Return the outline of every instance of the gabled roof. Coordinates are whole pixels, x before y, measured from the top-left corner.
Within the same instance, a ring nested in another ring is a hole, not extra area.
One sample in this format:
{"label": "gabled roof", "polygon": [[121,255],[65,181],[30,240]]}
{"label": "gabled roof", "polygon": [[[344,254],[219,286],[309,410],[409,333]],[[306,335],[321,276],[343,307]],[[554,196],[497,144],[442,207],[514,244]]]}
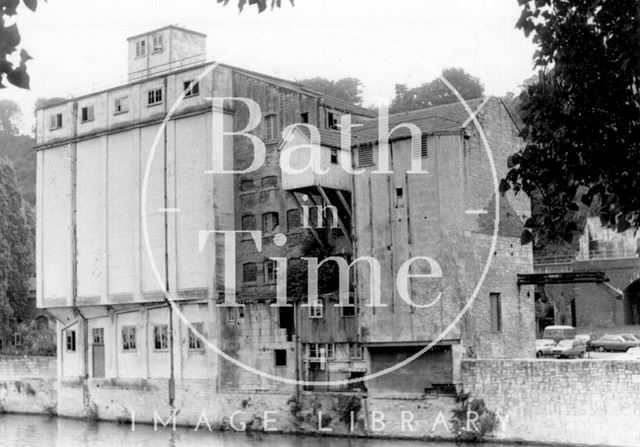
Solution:
{"label": "gabled roof", "polygon": [[[470,115],[462,103],[458,102],[450,104],[436,106],[418,110],[389,115],[389,130],[393,129],[396,125],[404,123],[412,123],[419,127],[422,133],[431,134],[446,132],[456,132],[466,126],[470,119]],[[378,142],[378,120],[372,120],[359,127],[354,129],[354,144]],[[476,116],[488,98],[478,98],[465,101]],[[405,127],[401,127],[390,135],[389,141],[407,138],[411,136],[410,131]]]}

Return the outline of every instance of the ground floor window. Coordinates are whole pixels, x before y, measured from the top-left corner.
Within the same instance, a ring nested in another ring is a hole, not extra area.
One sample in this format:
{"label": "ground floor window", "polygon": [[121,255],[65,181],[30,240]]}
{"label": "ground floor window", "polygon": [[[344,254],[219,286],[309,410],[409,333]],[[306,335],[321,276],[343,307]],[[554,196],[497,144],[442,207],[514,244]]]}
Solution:
{"label": "ground floor window", "polygon": [[[204,350],[203,342],[197,336],[193,331],[189,330],[189,342],[188,340],[190,350]],[[203,336],[204,336],[203,327],[203,323],[199,322],[200,323],[191,323],[195,331]]]}
{"label": "ground floor window", "polygon": [[122,350],[126,352],[132,352],[136,351],[136,326],[124,326],[122,329]]}
{"label": "ground floor window", "polygon": [[168,340],[168,325],[164,324],[160,325],[154,325],[154,349],[157,351],[161,351],[168,350],[169,343]]}

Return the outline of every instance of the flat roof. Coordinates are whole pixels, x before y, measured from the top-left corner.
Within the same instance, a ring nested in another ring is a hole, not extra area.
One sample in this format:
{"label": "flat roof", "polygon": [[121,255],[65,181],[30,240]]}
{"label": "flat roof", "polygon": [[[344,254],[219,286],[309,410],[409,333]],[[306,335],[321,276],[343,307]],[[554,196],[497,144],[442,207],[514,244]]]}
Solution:
{"label": "flat roof", "polygon": [[128,41],[145,36],[151,34],[157,33],[164,30],[169,29],[175,29],[184,32],[197,35],[206,38],[207,36],[206,34],[192,30],[176,25],[168,25],[149,31],[132,36],[126,39]]}

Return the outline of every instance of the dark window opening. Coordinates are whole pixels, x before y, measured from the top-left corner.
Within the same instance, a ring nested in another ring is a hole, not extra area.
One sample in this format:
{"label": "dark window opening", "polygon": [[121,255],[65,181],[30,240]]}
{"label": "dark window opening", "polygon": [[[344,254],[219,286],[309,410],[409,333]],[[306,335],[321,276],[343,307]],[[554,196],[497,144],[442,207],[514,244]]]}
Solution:
{"label": "dark window opening", "polygon": [[241,226],[243,231],[252,231],[257,229],[256,226],[256,217],[253,215],[246,215],[242,217]]}
{"label": "dark window opening", "polygon": [[500,293],[490,293],[490,304],[491,326],[491,332],[500,332],[502,329],[501,301]]}
{"label": "dark window opening", "polygon": [[75,352],[76,350],[76,331],[74,330],[70,330],[66,331],[66,350],[69,352]]}
{"label": "dark window opening", "polygon": [[257,265],[254,263],[245,263],[243,266],[243,282],[256,282],[257,280]]}
{"label": "dark window opening", "polygon": [[256,189],[256,186],[254,180],[242,180],[240,186],[240,191],[245,192],[243,191],[248,191]]}
{"label": "dark window opening", "polygon": [[302,123],[309,123],[309,112],[303,112],[300,114],[301,122]]}
{"label": "dark window opening", "polygon": [[276,349],[275,351],[274,349],[275,365],[277,367],[286,367],[287,365],[287,355],[286,350],[282,349]]}
{"label": "dark window opening", "polygon": [[333,148],[331,149],[330,160],[332,164],[339,164],[339,154],[338,149]]}
{"label": "dark window opening", "polygon": [[327,127],[330,129],[337,130],[339,129],[338,125],[339,121],[339,117],[336,113],[332,112],[328,112],[327,115]]}
{"label": "dark window opening", "polygon": [[264,188],[273,187],[277,187],[278,185],[278,178],[275,176],[267,176],[262,179],[262,187]]}
{"label": "dark window opening", "polygon": [[298,229],[302,227],[301,214],[300,209],[292,209],[287,211],[287,225],[288,231],[292,231]]}
{"label": "dark window opening", "polygon": [[292,341],[295,332],[294,327],[294,318],[293,307],[279,307],[279,327],[287,330],[287,341]]}
{"label": "dark window opening", "polygon": [[184,97],[191,97],[199,95],[199,82],[195,82],[191,87],[193,80],[189,80],[191,81],[185,81],[183,84],[183,88],[186,92]]}

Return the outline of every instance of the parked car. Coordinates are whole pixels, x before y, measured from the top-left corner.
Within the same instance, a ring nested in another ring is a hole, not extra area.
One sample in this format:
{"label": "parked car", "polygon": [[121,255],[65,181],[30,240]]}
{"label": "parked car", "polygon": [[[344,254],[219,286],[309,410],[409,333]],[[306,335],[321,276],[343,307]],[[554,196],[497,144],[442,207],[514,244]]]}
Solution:
{"label": "parked car", "polygon": [[544,330],[542,338],[545,339],[549,339],[553,340],[557,343],[562,340],[573,340],[576,335],[576,331],[574,327],[570,326],[553,325],[551,326],[547,326]]}
{"label": "parked car", "polygon": [[550,339],[535,339],[536,357],[539,358],[552,355],[552,351],[557,345],[555,341]]}
{"label": "parked car", "polygon": [[592,346],[591,348],[592,342],[597,338],[592,334],[578,334],[574,337],[577,339],[583,340],[585,342],[587,351],[592,351]]}
{"label": "parked car", "polygon": [[608,334],[591,343],[592,349],[602,352],[609,351],[626,351],[631,348],[640,346],[640,343],[634,338],[628,335],[616,335]]}
{"label": "parked car", "polygon": [[577,357],[581,358],[585,356],[586,350],[586,344],[583,340],[579,339],[575,339],[571,340],[561,340],[552,350],[552,355],[562,358]]}
{"label": "parked car", "polygon": [[619,359],[624,360],[633,360],[640,361],[640,347],[633,347],[631,348],[630,348],[624,353],[620,355]]}
{"label": "parked car", "polygon": [[640,346],[640,337],[638,335],[634,334],[620,334],[620,335],[628,337],[630,337],[636,340],[639,344]]}

